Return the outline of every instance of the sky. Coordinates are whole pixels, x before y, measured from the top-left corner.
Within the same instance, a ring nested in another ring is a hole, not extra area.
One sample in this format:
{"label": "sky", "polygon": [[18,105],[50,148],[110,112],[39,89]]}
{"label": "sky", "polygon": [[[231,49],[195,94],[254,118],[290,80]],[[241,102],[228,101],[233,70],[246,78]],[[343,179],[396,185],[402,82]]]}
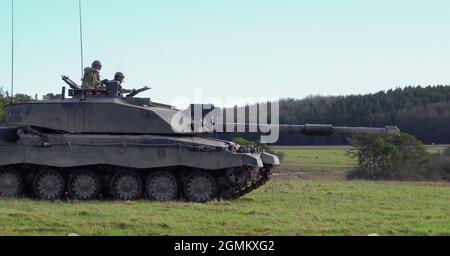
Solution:
{"label": "sky", "polygon": [[[229,0],[225,1],[175,0],[158,1],[140,0],[82,0],[83,8],[84,66],[89,66],[96,58],[103,62],[102,78],[111,80],[117,70],[126,74],[124,87],[135,88],[149,86],[153,89],[143,95],[159,102],[172,103],[174,98],[181,97],[193,98],[200,91],[203,98],[224,98],[240,97],[251,101],[260,97],[301,98],[311,95],[343,95],[368,93],[411,85],[450,84],[450,0],[417,0],[379,0],[375,1],[355,0],[274,1],[260,0]],[[59,93],[63,84],[59,75],[68,75],[77,82],[81,79],[78,0],[15,0],[15,92],[41,96],[49,92]],[[10,85],[11,53],[11,0],[0,0],[0,85],[8,89]]]}

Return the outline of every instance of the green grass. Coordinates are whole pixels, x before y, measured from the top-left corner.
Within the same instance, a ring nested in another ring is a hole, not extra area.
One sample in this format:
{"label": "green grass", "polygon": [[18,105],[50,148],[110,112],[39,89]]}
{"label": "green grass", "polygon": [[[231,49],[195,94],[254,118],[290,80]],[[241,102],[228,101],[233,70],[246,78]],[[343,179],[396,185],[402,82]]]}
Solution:
{"label": "green grass", "polygon": [[438,185],[414,183],[321,182],[277,179],[261,189],[239,200],[205,204],[136,202],[76,202],[72,203],[60,202],[54,203],[16,200],[12,201],[4,200],[0,201],[0,235],[66,235],[70,233],[77,233],[81,235],[366,235],[372,233],[383,235],[450,235],[450,187],[446,185]]}
{"label": "green grass", "polygon": [[[273,148],[275,152],[283,154],[284,158],[281,165],[280,170],[289,171],[302,171],[343,170],[349,170],[357,165],[356,159],[353,158],[349,152],[349,148],[345,147],[334,147],[319,146],[315,147],[308,147],[286,148],[279,148],[275,147]],[[440,154],[445,150],[446,146],[428,146],[427,149],[431,154]]]}
{"label": "green grass", "polygon": [[352,169],[356,165],[356,161],[348,154],[348,150],[344,149],[329,149],[325,148],[315,149],[304,148],[306,149],[298,148],[288,148],[290,149],[275,148],[275,152],[279,152],[283,154],[284,157],[282,161],[281,170],[291,171],[312,170],[345,170]]}

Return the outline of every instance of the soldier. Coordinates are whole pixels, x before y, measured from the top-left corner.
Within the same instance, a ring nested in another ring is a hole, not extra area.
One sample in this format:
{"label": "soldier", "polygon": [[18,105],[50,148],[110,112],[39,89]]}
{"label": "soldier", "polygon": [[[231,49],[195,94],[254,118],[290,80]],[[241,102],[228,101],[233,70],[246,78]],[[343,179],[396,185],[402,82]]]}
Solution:
{"label": "soldier", "polygon": [[119,82],[120,86],[122,84],[125,78],[124,74],[121,72],[117,72],[114,77],[114,81],[115,81]]}
{"label": "soldier", "polygon": [[132,93],[136,91],[135,89],[130,90],[128,89],[123,89],[122,86],[121,86],[125,78],[124,74],[121,72],[117,72],[115,75],[114,80],[112,81],[117,81],[119,83],[120,87],[120,95],[123,95],[123,93]]}
{"label": "soldier", "polygon": [[93,62],[91,67],[89,67],[85,68],[84,72],[84,76],[82,82],[82,89],[97,89],[101,87],[100,75],[100,71],[102,68],[102,63],[97,60]]}

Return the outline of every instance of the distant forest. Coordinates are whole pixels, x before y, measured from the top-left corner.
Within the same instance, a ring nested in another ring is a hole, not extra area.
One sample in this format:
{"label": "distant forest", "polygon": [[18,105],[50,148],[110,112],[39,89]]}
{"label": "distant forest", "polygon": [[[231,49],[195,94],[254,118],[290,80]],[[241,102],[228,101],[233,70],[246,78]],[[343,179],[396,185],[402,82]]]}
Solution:
{"label": "distant forest", "polygon": [[[429,144],[433,143],[440,144],[450,144],[450,86],[409,87],[379,92],[374,94],[342,96],[311,96],[304,99],[284,99],[280,101],[280,124],[332,124],[340,126],[367,126],[382,127],[386,125],[397,125],[402,131],[413,135],[423,142]],[[331,144],[345,144],[347,139],[340,137],[316,137],[296,136],[281,134],[278,145],[308,145]],[[255,140],[259,137],[255,135],[233,134],[223,135],[215,136],[229,140],[237,136]],[[3,105],[8,102],[0,88],[0,124],[4,119]],[[23,102],[33,100],[29,95],[17,94],[15,100]],[[45,98],[54,98],[49,93]]]}
{"label": "distant forest", "polygon": [[[404,132],[413,135],[423,142],[429,144],[433,143],[440,144],[450,144],[450,86],[409,87],[379,92],[374,94],[342,96],[311,96],[304,99],[284,99],[280,101],[280,124],[331,124],[339,126],[366,126],[383,127],[387,125],[396,125]],[[341,137],[316,137],[296,136],[281,134],[278,145],[308,145],[331,144],[347,144],[346,139]],[[255,135],[250,135],[238,134],[249,139],[258,139]],[[236,137],[232,135],[219,136],[228,139]]]}

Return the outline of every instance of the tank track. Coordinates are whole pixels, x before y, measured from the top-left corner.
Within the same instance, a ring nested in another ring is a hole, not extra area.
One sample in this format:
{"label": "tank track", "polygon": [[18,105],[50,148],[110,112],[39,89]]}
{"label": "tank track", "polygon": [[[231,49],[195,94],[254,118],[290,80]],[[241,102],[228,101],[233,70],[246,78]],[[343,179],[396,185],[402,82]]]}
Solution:
{"label": "tank track", "polygon": [[[22,166],[0,167],[0,197],[16,197],[27,197],[33,199],[54,201],[55,200],[108,200],[112,199],[126,201],[130,200],[149,199],[155,201],[179,201],[206,202],[219,200],[232,200],[240,198],[250,193],[264,185],[271,179],[272,167],[268,166],[259,169],[244,167],[230,170],[237,170],[239,183],[234,182],[227,175],[227,170],[212,171],[202,170],[196,170],[180,167],[172,169],[137,171],[108,166],[103,166],[82,167],[65,170],[42,166]],[[205,197],[195,194],[202,190],[197,187],[206,183],[216,191]],[[158,182],[149,182],[151,177],[162,184],[173,188],[173,195],[158,191]],[[187,184],[193,184],[194,196],[189,196]],[[93,188],[82,191],[84,186],[92,186]],[[16,184],[16,186],[7,186],[3,184]],[[148,191],[156,191],[155,196]],[[188,183],[190,179],[196,181]],[[47,188],[50,184],[53,189]],[[119,189],[124,187],[130,190]],[[134,190],[138,192],[133,194]]]}
{"label": "tank track", "polygon": [[217,198],[219,200],[232,200],[240,198],[256,190],[267,183],[271,178],[272,174],[271,167],[267,166],[259,170],[254,169],[250,172],[253,172],[252,175],[246,183],[242,185],[233,187],[219,194]]}

